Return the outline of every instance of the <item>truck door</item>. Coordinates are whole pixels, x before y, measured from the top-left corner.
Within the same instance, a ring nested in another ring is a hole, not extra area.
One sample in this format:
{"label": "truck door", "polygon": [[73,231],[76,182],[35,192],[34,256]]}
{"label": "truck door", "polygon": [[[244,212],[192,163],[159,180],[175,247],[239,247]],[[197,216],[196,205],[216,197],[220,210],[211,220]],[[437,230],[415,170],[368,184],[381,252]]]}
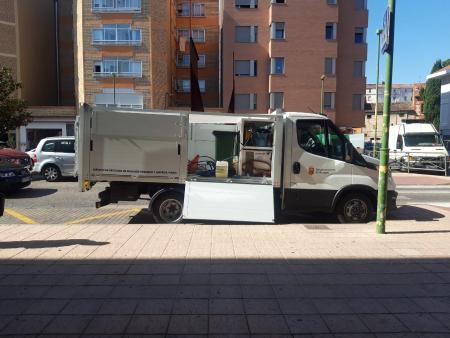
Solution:
{"label": "truck door", "polygon": [[346,162],[346,139],[328,119],[297,119],[292,121],[290,132],[291,159],[286,158],[286,165],[290,167],[290,178],[285,177],[284,205],[285,211],[292,212],[331,211],[333,200],[337,192],[343,187],[352,183],[352,165]]}

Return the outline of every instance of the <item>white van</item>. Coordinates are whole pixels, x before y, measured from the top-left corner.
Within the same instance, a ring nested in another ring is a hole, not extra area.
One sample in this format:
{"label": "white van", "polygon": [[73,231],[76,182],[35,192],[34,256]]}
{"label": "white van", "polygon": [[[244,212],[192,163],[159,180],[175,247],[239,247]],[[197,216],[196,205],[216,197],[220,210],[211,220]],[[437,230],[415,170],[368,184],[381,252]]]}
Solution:
{"label": "white van", "polygon": [[[335,213],[341,222],[357,223],[370,221],[375,216],[378,182],[377,160],[358,153],[350,142],[329,119],[322,115],[307,113],[288,113],[268,115],[248,115],[149,110],[109,110],[85,106],[78,120],[77,161],[80,187],[82,191],[89,190],[97,181],[109,182],[110,186],[100,193],[97,207],[120,201],[135,201],[144,193],[150,196],[150,208],[157,222],[172,223],[179,222],[183,219],[262,222],[273,222],[283,215],[317,212]],[[388,208],[395,208],[397,194],[391,175],[388,184]]]}
{"label": "white van", "polygon": [[422,120],[406,120],[400,124],[396,125],[390,127],[389,139],[390,159],[404,166],[408,166],[414,169],[429,169],[444,168],[446,159],[449,155],[443,143],[441,136],[433,125]]}

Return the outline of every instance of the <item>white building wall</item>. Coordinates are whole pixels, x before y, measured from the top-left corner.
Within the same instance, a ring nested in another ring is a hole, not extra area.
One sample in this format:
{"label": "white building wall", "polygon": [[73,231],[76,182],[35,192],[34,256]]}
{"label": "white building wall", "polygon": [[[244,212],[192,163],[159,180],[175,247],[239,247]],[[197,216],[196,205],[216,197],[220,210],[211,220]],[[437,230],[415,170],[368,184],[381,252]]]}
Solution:
{"label": "white building wall", "polygon": [[448,76],[442,79],[441,90],[441,99],[440,120],[440,127],[441,133],[445,136],[450,137],[450,74]]}

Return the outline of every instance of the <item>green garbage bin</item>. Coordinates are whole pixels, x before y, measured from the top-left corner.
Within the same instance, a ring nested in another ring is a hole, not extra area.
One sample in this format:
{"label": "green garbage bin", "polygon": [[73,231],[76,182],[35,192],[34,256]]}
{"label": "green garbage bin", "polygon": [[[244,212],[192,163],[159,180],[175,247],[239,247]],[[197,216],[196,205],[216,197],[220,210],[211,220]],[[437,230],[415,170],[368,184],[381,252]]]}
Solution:
{"label": "green garbage bin", "polygon": [[223,131],[213,131],[213,135],[214,135],[216,139],[215,148],[215,160],[220,161],[227,160],[231,167],[232,163],[233,156],[237,154],[236,151],[236,147],[238,134],[237,132]]}

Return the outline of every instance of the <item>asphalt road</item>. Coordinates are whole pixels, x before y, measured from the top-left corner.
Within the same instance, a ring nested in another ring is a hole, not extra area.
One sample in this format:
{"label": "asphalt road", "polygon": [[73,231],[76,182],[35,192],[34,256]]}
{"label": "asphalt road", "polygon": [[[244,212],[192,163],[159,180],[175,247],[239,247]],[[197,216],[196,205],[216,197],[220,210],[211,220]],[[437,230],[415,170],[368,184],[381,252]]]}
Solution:
{"label": "asphalt road", "polygon": [[[78,183],[74,180],[66,180],[62,182],[50,183],[43,180],[34,180],[31,186],[7,197],[6,206],[6,215],[0,219],[0,224],[11,223],[32,223],[53,224],[64,223],[73,224],[96,223],[114,223],[118,224],[129,223],[153,223],[153,218],[146,208],[149,201],[143,200],[135,202],[122,202],[117,205],[113,204],[99,209],[95,209],[95,203],[97,199],[97,194],[104,188],[106,184],[97,184],[91,191],[82,193],[78,189]],[[450,186],[398,186],[399,195],[398,206],[418,206],[426,210],[426,205],[432,205],[450,208]],[[335,222],[334,217],[313,215],[293,220],[293,222],[316,223],[330,223]],[[403,215],[399,211],[393,218],[404,218],[409,213],[403,207]]]}

